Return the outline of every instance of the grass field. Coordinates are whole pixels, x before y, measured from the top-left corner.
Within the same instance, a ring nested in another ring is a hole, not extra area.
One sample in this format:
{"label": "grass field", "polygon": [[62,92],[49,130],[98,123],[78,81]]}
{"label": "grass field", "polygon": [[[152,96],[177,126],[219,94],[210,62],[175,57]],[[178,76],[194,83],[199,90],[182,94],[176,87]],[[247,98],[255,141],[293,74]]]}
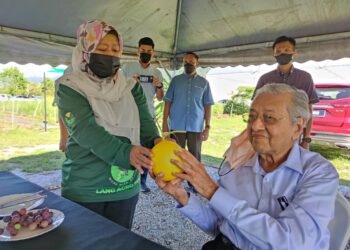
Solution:
{"label": "grass field", "polygon": [[[42,171],[59,169],[64,159],[64,154],[58,151],[59,130],[57,128],[49,129],[48,132],[43,132],[43,129],[33,129],[19,128],[11,129],[1,126],[0,131],[0,170],[9,170],[18,167],[24,171],[33,173]],[[235,117],[219,117],[213,118],[211,123],[212,127],[210,131],[209,140],[203,143],[202,155],[202,159],[205,164],[212,166],[218,166],[222,160],[222,156],[229,145],[230,139],[244,129],[245,125],[240,116]],[[347,150],[316,145],[312,145],[310,150],[318,152],[333,163],[340,175],[340,183],[344,185],[350,186],[350,150]]]}

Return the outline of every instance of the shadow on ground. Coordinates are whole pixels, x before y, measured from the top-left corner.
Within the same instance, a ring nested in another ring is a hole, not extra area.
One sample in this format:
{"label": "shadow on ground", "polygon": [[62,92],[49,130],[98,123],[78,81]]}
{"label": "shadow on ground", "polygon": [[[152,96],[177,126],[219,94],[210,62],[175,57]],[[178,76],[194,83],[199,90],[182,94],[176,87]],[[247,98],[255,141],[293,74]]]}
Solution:
{"label": "shadow on ground", "polygon": [[62,164],[65,157],[63,152],[58,151],[50,151],[46,152],[34,152],[29,155],[13,157],[6,160],[0,160],[0,170],[12,170],[17,168],[24,172],[31,173],[36,173],[44,171],[49,171],[61,169]]}

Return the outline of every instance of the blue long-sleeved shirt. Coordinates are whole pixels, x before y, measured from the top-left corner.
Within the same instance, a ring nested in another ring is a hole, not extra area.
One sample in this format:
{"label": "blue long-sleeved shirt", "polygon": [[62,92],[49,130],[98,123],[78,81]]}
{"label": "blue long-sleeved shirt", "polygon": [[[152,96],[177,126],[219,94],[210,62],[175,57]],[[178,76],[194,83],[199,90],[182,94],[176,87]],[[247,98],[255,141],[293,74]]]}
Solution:
{"label": "blue long-sleeved shirt", "polygon": [[327,228],[328,224],[333,217],[335,201],[338,183],[338,174],[334,167],[319,154],[305,150],[295,144],[292,149],[287,160],[275,170],[266,174],[259,164],[257,155],[241,167],[220,178],[219,187],[207,205],[191,194],[188,204],[178,209],[205,232],[215,235],[220,232],[226,236],[238,247],[242,249],[291,249],[320,250],[329,248],[329,232]]}

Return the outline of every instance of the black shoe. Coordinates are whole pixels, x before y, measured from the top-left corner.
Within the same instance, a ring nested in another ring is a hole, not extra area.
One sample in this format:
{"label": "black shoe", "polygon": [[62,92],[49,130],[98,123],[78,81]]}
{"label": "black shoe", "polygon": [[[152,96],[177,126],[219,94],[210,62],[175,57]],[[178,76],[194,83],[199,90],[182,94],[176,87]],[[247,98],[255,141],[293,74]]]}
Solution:
{"label": "black shoe", "polygon": [[141,184],[141,190],[140,191],[144,193],[147,193],[151,191],[150,188],[148,188],[146,184]]}

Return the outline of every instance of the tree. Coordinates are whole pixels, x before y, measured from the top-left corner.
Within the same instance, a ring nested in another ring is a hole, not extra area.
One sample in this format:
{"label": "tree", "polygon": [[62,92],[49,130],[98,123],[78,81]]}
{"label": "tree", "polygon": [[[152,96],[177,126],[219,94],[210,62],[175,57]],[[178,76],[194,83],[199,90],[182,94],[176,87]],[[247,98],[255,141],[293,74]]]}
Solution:
{"label": "tree", "polygon": [[0,81],[4,83],[4,87],[3,87],[7,94],[16,95],[23,95],[28,96],[27,89],[28,83],[29,83],[27,79],[25,79],[24,74],[20,72],[18,68],[14,67],[10,67],[12,68],[7,68],[3,70],[4,71],[0,73]]}
{"label": "tree", "polygon": [[224,111],[225,114],[232,114],[241,115],[248,112],[249,111],[250,101],[252,97],[255,88],[253,87],[238,87],[238,92],[236,95],[232,96],[232,99],[230,100],[225,104]]}
{"label": "tree", "polygon": [[[54,96],[55,86],[54,88],[55,84],[55,81],[51,79],[46,78],[46,92],[47,96]],[[44,82],[41,82],[41,87],[43,92],[44,85]]]}

